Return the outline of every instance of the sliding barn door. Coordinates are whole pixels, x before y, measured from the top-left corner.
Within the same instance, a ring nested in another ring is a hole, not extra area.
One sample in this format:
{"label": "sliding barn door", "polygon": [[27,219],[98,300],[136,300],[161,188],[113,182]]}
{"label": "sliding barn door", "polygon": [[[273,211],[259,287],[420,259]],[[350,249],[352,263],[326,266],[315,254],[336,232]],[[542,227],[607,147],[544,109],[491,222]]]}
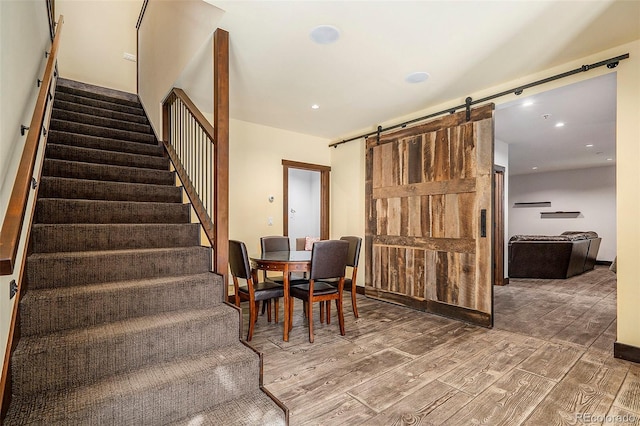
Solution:
{"label": "sliding barn door", "polygon": [[366,295],[486,326],[492,326],[492,232],[493,104],[471,110],[469,118],[465,111],[447,116],[428,123],[376,137],[367,139],[366,198],[367,219],[365,244],[366,256]]}

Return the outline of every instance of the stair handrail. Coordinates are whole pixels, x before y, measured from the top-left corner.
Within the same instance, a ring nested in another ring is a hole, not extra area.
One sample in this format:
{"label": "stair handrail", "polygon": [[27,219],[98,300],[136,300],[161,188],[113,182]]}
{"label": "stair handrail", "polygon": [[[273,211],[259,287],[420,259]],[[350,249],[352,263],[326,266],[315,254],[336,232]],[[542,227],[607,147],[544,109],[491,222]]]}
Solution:
{"label": "stair handrail", "polygon": [[207,136],[213,145],[215,145],[214,128],[208,121],[188,96],[182,89],[174,87],[162,102],[163,114],[163,143],[178,176],[208,239],[212,247],[215,247],[215,231],[212,218],[213,212],[208,212],[190,177],[172,143],[169,127],[170,126],[169,111],[169,105],[177,99],[181,101],[197,124],[200,128]]}
{"label": "stair handrail", "polygon": [[[196,213],[214,252],[213,271],[223,276],[226,284],[228,268],[229,171],[229,39],[228,32],[219,28],[213,33],[213,47],[214,69],[213,77],[214,95],[213,126],[205,117],[182,89],[173,88],[162,102],[162,141]],[[184,145],[178,147],[179,153],[175,150],[173,145],[180,136],[202,145],[203,138],[210,142],[205,145],[205,153],[194,153],[195,147]],[[201,159],[205,158],[210,168],[202,176],[202,169],[193,158]],[[194,187],[189,171],[196,171]],[[186,123],[187,115],[196,124],[190,123]],[[191,170],[186,170],[185,165]]]}
{"label": "stair handrail", "polygon": [[60,35],[64,19],[63,15],[60,15],[51,47],[31,121],[29,126],[25,144],[12,190],[3,224],[0,233],[0,275],[11,275],[15,269],[19,243],[26,211],[29,193],[32,185],[32,179],[36,158],[40,143],[40,135],[44,130],[46,138],[46,130],[43,126],[52,81],[55,71],[60,40]]}

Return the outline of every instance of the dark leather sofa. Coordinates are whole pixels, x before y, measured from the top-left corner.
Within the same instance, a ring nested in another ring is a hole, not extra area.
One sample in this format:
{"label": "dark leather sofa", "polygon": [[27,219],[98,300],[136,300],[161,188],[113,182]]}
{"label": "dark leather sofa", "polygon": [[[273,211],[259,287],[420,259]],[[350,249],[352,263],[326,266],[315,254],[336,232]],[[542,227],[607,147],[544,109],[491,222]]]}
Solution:
{"label": "dark leather sofa", "polygon": [[601,240],[595,232],[569,231],[557,236],[517,235],[512,237],[509,242],[509,277],[516,278],[529,278],[562,279],[581,274],[594,268]]}

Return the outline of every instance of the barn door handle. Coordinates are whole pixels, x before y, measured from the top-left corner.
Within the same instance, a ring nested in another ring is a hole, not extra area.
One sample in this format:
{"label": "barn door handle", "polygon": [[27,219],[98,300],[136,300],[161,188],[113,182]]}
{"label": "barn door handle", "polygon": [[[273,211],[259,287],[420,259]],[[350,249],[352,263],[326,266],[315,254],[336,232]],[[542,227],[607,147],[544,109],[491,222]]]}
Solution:
{"label": "barn door handle", "polygon": [[486,238],[486,209],[482,209],[481,211],[480,220],[480,237],[485,238]]}

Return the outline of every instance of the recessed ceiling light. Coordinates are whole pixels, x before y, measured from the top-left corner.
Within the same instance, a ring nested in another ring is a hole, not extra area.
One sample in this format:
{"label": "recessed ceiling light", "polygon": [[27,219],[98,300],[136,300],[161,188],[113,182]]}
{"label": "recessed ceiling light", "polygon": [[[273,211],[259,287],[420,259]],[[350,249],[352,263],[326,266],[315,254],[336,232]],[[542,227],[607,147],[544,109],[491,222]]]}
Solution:
{"label": "recessed ceiling light", "polygon": [[535,166],[531,168],[534,170],[537,170],[538,168],[539,167]]}
{"label": "recessed ceiling light", "polygon": [[414,72],[409,74],[405,77],[405,81],[409,83],[418,83],[426,81],[430,76],[429,73],[425,72]]}
{"label": "recessed ceiling light", "polygon": [[613,161],[613,158],[608,158],[605,160],[609,161]]}
{"label": "recessed ceiling light", "polygon": [[594,146],[593,144],[586,144],[585,147],[590,148]]}
{"label": "recessed ceiling light", "polygon": [[314,104],[310,107],[315,110],[319,109],[319,105],[315,104]]}
{"label": "recessed ceiling light", "polygon": [[311,30],[310,34],[310,38],[315,42],[319,44],[329,44],[334,42],[338,40],[340,36],[340,32],[335,26],[329,25],[319,25]]}
{"label": "recessed ceiling light", "polygon": [[561,122],[559,122],[555,124],[555,127],[561,127],[565,126],[565,123]]}
{"label": "recessed ceiling light", "polygon": [[524,101],[522,104],[523,107],[528,107],[533,105],[535,103],[532,101]]}

